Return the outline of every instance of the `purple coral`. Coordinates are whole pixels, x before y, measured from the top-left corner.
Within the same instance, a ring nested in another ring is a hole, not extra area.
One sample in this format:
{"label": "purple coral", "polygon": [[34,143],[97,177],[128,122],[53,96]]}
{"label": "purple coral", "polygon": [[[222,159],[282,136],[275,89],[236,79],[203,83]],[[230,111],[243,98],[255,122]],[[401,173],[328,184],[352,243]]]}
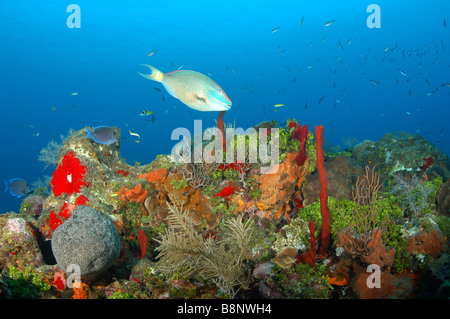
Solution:
{"label": "purple coral", "polygon": [[21,205],[20,212],[26,214],[27,216],[34,217],[39,217],[43,209],[43,205],[45,201],[44,197],[40,195],[33,195],[26,197],[23,201]]}

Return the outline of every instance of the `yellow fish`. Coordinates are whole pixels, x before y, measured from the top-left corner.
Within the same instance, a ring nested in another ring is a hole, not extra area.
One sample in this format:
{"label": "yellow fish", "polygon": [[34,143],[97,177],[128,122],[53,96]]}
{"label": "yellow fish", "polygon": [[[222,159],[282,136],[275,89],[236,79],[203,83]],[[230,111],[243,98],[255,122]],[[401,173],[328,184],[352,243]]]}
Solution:
{"label": "yellow fish", "polygon": [[285,105],[286,104],[275,104],[274,107],[281,107]]}
{"label": "yellow fish", "polygon": [[130,135],[138,137],[140,140],[140,135],[137,133],[132,132],[129,130]]}

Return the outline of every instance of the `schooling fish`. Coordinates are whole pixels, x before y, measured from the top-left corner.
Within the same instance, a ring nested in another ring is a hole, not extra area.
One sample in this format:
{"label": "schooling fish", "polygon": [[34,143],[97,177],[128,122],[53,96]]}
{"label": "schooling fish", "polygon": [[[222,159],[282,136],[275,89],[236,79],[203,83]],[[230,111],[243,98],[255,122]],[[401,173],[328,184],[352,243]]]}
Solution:
{"label": "schooling fish", "polygon": [[320,104],[322,102],[325,97],[326,96],[323,96],[319,99],[318,104]]}
{"label": "schooling fish", "polygon": [[8,183],[5,179],[4,181],[5,185],[5,192],[9,189],[11,195],[15,197],[19,198],[25,195],[30,192],[30,189],[27,183],[24,179],[18,178],[13,178]]}
{"label": "schooling fish", "polygon": [[334,19],[332,20],[331,20],[325,23],[325,24],[323,25],[327,27],[332,25],[335,21]]}
{"label": "schooling fish", "polygon": [[400,69],[398,69],[398,72],[403,76],[407,76],[407,73],[403,71]]}
{"label": "schooling fish", "polygon": [[147,57],[150,57],[154,55],[155,54],[157,50],[154,50],[150,51],[147,55]]}
{"label": "schooling fish", "polygon": [[118,139],[116,135],[113,127],[103,126],[97,126],[99,127],[95,127],[92,131],[92,129],[87,128],[87,134],[86,138],[93,138],[93,140],[100,144],[109,145],[114,143],[118,141]]}
{"label": "schooling fish", "polygon": [[232,102],[222,88],[210,78],[198,72],[187,70],[179,70],[167,73],[164,73],[149,65],[143,64],[143,65],[151,69],[151,74],[139,74],[148,79],[162,83],[165,89],[173,96],[189,107],[199,111],[226,111],[230,109],[232,105]]}

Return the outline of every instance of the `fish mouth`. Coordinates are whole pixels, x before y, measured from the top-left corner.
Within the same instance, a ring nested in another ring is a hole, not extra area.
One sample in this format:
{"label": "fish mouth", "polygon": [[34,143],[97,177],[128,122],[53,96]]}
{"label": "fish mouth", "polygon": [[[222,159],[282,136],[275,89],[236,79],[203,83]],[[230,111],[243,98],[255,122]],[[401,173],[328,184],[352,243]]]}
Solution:
{"label": "fish mouth", "polygon": [[226,101],[220,100],[213,98],[213,100],[218,106],[217,105],[216,110],[222,111],[226,111],[230,109],[232,105],[231,101]]}

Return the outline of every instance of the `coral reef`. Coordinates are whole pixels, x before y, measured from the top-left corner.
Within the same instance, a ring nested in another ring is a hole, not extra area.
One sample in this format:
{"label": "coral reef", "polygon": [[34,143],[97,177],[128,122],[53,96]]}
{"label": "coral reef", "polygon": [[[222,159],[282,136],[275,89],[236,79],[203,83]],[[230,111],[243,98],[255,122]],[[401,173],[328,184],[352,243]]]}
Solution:
{"label": "coral reef", "polygon": [[[120,130],[113,128],[118,141],[107,146],[86,138],[86,128],[73,132],[59,144],[53,141],[41,155],[45,164],[57,166],[51,178],[51,191],[46,193],[44,188],[38,188],[23,198],[19,213],[10,212],[0,215],[0,296],[7,298],[117,299],[158,298],[406,298],[429,296],[448,297],[449,286],[448,255],[450,224],[448,213],[448,157],[418,135],[386,135],[378,142],[365,141],[343,152],[331,152],[324,147],[323,127],[317,125],[312,133],[306,126],[288,118],[285,127],[278,127],[275,121],[264,122],[253,128],[278,128],[279,162],[263,173],[263,162],[232,158],[229,163],[216,163],[204,158],[193,163],[175,161],[171,155],[159,155],[149,164],[128,165],[120,154]],[[276,140],[274,131],[262,130],[254,135],[244,136],[245,156],[250,155],[250,147],[260,147],[251,137],[262,135],[268,141]],[[79,264],[82,278],[72,279],[68,264]],[[382,288],[368,288],[367,283],[378,274]],[[229,150],[239,144],[239,138],[228,140]],[[367,272],[376,264],[380,272]],[[79,219],[80,212],[91,216]]]}

